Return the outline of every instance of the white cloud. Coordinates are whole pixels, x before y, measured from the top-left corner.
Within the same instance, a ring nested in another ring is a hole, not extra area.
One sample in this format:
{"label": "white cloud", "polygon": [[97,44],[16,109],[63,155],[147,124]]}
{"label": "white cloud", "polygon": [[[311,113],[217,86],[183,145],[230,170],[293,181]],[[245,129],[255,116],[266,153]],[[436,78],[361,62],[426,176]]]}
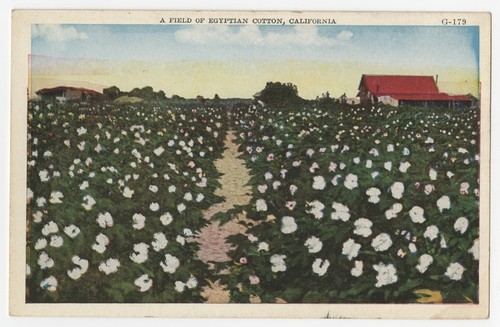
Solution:
{"label": "white cloud", "polygon": [[337,34],[336,39],[344,41],[350,40],[353,36],[353,33],[350,31],[344,30]]}
{"label": "white cloud", "polygon": [[266,46],[273,45],[278,46],[289,45],[312,46],[333,46],[349,40],[353,37],[353,32],[344,30],[337,34],[334,38],[319,36],[317,27],[312,25],[301,25],[295,26],[292,32],[283,33],[273,32],[263,34],[257,25],[249,25],[243,26],[238,29],[232,29],[227,25],[215,25],[207,26],[193,25],[176,32],[175,37],[178,42],[186,43],[205,44],[225,44],[248,45],[261,45]]}
{"label": "white cloud", "polygon": [[88,39],[88,35],[83,32],[79,32],[73,27],[66,27],[56,24],[45,24],[41,25],[32,25],[32,37],[38,37],[46,39],[49,41],[54,41],[61,42],[75,40],[83,40]]}

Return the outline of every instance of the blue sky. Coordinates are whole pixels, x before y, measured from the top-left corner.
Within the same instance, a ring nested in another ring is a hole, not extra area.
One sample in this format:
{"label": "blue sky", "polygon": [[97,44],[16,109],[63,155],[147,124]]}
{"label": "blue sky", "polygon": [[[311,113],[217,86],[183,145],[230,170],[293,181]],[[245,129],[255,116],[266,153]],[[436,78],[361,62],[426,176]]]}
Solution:
{"label": "blue sky", "polygon": [[[355,65],[359,72],[376,73],[371,70],[375,67],[381,75],[389,71],[404,74],[411,72],[435,75],[434,72],[444,74],[448,71],[455,71],[454,83],[459,83],[465,69],[469,71],[467,79],[471,79],[471,72],[477,73],[479,65],[478,27],[472,26],[461,27],[438,26],[363,26],[301,25],[269,26],[248,25],[242,26],[214,25],[178,25],[159,24],[155,25],[32,25],[32,54],[51,57],[107,61],[124,64],[134,61],[161,63],[171,63],[188,61],[236,63],[252,65],[264,62],[282,66],[288,61],[329,64],[337,66]],[[359,81],[359,76],[336,76]],[[295,67],[310,70],[311,65]],[[255,74],[263,74],[256,68]],[[241,72],[248,73],[243,67]],[[339,67],[338,73],[344,74]],[[268,73],[266,78],[273,78]],[[319,94],[325,90],[317,90]]]}

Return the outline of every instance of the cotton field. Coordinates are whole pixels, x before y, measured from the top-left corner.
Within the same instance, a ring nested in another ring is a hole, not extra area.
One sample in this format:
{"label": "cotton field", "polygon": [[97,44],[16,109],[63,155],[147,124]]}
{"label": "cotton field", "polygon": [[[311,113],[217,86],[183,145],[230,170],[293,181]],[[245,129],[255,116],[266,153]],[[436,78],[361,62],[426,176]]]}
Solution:
{"label": "cotton field", "polygon": [[[217,279],[226,286],[230,302],[425,303],[425,294],[438,291],[444,302],[478,302],[479,234],[479,111],[474,109],[457,110],[378,107],[369,108],[347,107],[330,111],[312,106],[290,110],[241,105],[230,108],[201,106],[105,105],[34,103],[28,109],[27,228],[26,298],[28,302],[205,302],[202,291]],[[224,225],[238,213],[246,215],[245,231],[229,237],[231,260],[210,265],[199,259],[196,235],[209,222],[203,217],[205,210],[225,199],[216,195],[221,175],[213,162],[224,159],[225,141],[228,130],[234,132],[240,153],[251,178],[239,183],[251,185],[251,202],[214,216]]]}

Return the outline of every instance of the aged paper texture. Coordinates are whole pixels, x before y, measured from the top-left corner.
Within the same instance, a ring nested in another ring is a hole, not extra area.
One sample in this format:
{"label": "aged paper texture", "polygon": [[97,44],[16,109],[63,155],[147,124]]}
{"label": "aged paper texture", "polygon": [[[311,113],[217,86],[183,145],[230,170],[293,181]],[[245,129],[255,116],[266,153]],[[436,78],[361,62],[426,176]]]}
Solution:
{"label": "aged paper texture", "polygon": [[11,139],[10,307],[11,315],[44,316],[359,318],[487,318],[489,313],[490,46],[491,18],[488,13],[125,11],[18,11],[13,12]]}

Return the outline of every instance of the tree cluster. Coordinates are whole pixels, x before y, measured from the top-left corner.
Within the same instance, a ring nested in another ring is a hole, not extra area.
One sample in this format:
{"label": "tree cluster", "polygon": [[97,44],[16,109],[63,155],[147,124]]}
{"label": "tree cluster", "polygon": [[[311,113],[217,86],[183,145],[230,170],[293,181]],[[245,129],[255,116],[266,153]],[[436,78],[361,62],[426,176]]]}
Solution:
{"label": "tree cluster", "polygon": [[155,92],[151,86],[146,86],[142,88],[135,88],[128,92],[121,91],[117,86],[113,86],[104,89],[103,92],[105,99],[112,101],[122,96],[138,97],[139,98],[146,101],[162,101],[167,99],[165,92],[161,90]]}

